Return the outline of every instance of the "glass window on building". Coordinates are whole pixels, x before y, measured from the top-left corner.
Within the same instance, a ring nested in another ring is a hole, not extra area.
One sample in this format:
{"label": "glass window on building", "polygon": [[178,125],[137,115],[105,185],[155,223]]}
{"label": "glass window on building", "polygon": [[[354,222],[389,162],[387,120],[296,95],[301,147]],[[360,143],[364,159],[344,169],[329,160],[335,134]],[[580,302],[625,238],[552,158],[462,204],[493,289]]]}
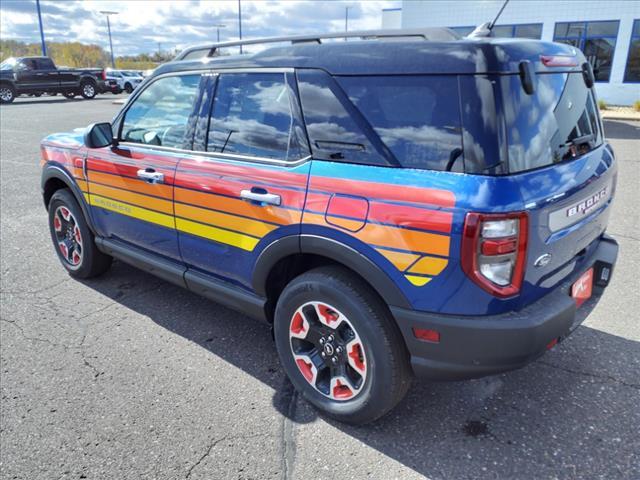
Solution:
{"label": "glass window on building", "polygon": [[595,21],[593,22],[566,22],[556,23],[554,34],[554,41],[571,45],[582,50],[585,56],[592,65],[597,82],[609,82],[619,26],[619,21]]}
{"label": "glass window on building", "polygon": [[540,39],[542,34],[542,24],[520,24],[518,25],[496,25],[492,30],[492,36],[502,38],[519,38]]}
{"label": "glass window on building", "polygon": [[640,83],[640,19],[634,20],[632,34],[629,49],[624,78],[624,82],[633,83]]}

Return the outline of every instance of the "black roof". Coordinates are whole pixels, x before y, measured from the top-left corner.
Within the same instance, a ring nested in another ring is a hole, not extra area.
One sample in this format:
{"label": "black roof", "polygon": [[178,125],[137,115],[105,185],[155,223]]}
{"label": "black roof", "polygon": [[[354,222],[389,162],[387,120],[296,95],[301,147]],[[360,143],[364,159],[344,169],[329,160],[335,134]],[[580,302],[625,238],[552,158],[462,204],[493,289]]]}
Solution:
{"label": "black roof", "polygon": [[457,38],[449,41],[429,41],[412,39],[340,41],[324,43],[300,43],[291,45],[271,47],[254,54],[219,56],[209,57],[193,60],[174,61],[161,65],[154,71],[154,75],[178,71],[199,69],[264,68],[316,68],[325,70],[334,75],[433,74],[517,73],[520,61],[529,60],[537,71],[549,70],[540,61],[540,55],[562,55],[577,56],[577,62],[579,66],[585,61],[580,51],[568,45],[525,39],[482,38],[476,39]]}

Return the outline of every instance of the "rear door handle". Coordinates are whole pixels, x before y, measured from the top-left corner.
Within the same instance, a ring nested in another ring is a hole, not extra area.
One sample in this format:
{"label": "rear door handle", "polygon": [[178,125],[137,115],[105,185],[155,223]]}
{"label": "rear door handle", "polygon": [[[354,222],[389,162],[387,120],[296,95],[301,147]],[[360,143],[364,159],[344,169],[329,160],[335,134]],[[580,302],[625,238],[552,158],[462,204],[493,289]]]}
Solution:
{"label": "rear door handle", "polygon": [[278,206],[281,205],[281,199],[280,195],[267,193],[268,192],[258,192],[250,190],[242,190],[240,195],[242,199],[250,201],[261,202],[259,203],[274,205]]}
{"label": "rear door handle", "polygon": [[164,183],[164,174],[156,171],[150,167],[145,169],[141,169],[137,171],[137,175],[140,179],[144,180],[149,183],[154,184]]}

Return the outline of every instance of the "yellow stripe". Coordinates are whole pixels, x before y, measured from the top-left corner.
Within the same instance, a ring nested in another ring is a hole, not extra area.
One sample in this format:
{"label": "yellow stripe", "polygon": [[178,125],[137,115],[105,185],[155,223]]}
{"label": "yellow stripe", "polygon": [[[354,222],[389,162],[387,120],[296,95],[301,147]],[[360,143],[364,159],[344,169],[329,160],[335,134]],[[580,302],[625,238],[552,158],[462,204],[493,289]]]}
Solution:
{"label": "yellow stripe", "polygon": [[216,227],[201,224],[180,218],[176,218],[176,223],[178,230],[209,239],[234,246],[251,252],[259,241],[259,239],[221,229]]}
{"label": "yellow stripe", "polygon": [[420,287],[426,285],[431,279],[432,278],[410,275],[405,275],[406,278],[414,285]]}
{"label": "yellow stripe", "polygon": [[435,276],[442,272],[447,265],[448,261],[447,259],[425,256],[420,259],[415,265],[413,265],[409,271],[410,273],[423,274]]}
{"label": "yellow stripe", "polygon": [[375,249],[391,262],[398,270],[403,271],[419,258],[419,256],[415,254],[408,253],[398,252],[382,249]]}
{"label": "yellow stripe", "polygon": [[253,236],[262,237],[277,227],[256,220],[245,218],[200,208],[193,206],[175,203],[175,212],[176,216],[190,219],[220,227],[240,231]]}
{"label": "yellow stripe", "polygon": [[99,195],[108,197],[144,208],[155,210],[169,215],[173,215],[173,209],[172,202],[169,200],[160,199],[127,191],[112,187],[100,185],[93,182],[91,182],[89,186],[91,195]]}
{"label": "yellow stripe", "polygon": [[89,202],[91,205],[142,220],[170,228],[175,228],[174,218],[172,216],[152,211],[139,207],[104,198],[93,194],[89,194]]}

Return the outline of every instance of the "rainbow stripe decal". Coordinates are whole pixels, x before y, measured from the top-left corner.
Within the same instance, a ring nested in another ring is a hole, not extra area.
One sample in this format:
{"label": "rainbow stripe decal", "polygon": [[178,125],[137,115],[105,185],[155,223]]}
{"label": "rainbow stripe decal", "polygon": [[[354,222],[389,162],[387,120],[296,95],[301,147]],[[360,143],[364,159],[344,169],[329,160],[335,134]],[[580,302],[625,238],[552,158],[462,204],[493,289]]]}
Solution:
{"label": "rainbow stripe decal", "polygon": [[[413,286],[422,287],[445,269],[448,263],[452,220],[455,197],[451,191],[318,176],[311,177],[307,190],[307,175],[282,169],[240,165],[234,163],[203,161],[196,156],[180,159],[180,169],[175,173],[176,159],[145,154],[139,158],[108,157],[90,156],[87,162],[87,179],[82,170],[82,158],[73,156],[68,150],[45,147],[42,159],[64,164],[73,174],[89,205],[251,252],[266,235],[283,226],[301,224],[316,225],[344,232],[371,246],[394,266]],[[248,203],[240,198],[240,190],[263,184],[269,192],[282,196],[282,206],[261,206]],[[155,170],[165,174],[165,184],[150,184],[138,179],[136,174],[141,162],[154,165]]]}

